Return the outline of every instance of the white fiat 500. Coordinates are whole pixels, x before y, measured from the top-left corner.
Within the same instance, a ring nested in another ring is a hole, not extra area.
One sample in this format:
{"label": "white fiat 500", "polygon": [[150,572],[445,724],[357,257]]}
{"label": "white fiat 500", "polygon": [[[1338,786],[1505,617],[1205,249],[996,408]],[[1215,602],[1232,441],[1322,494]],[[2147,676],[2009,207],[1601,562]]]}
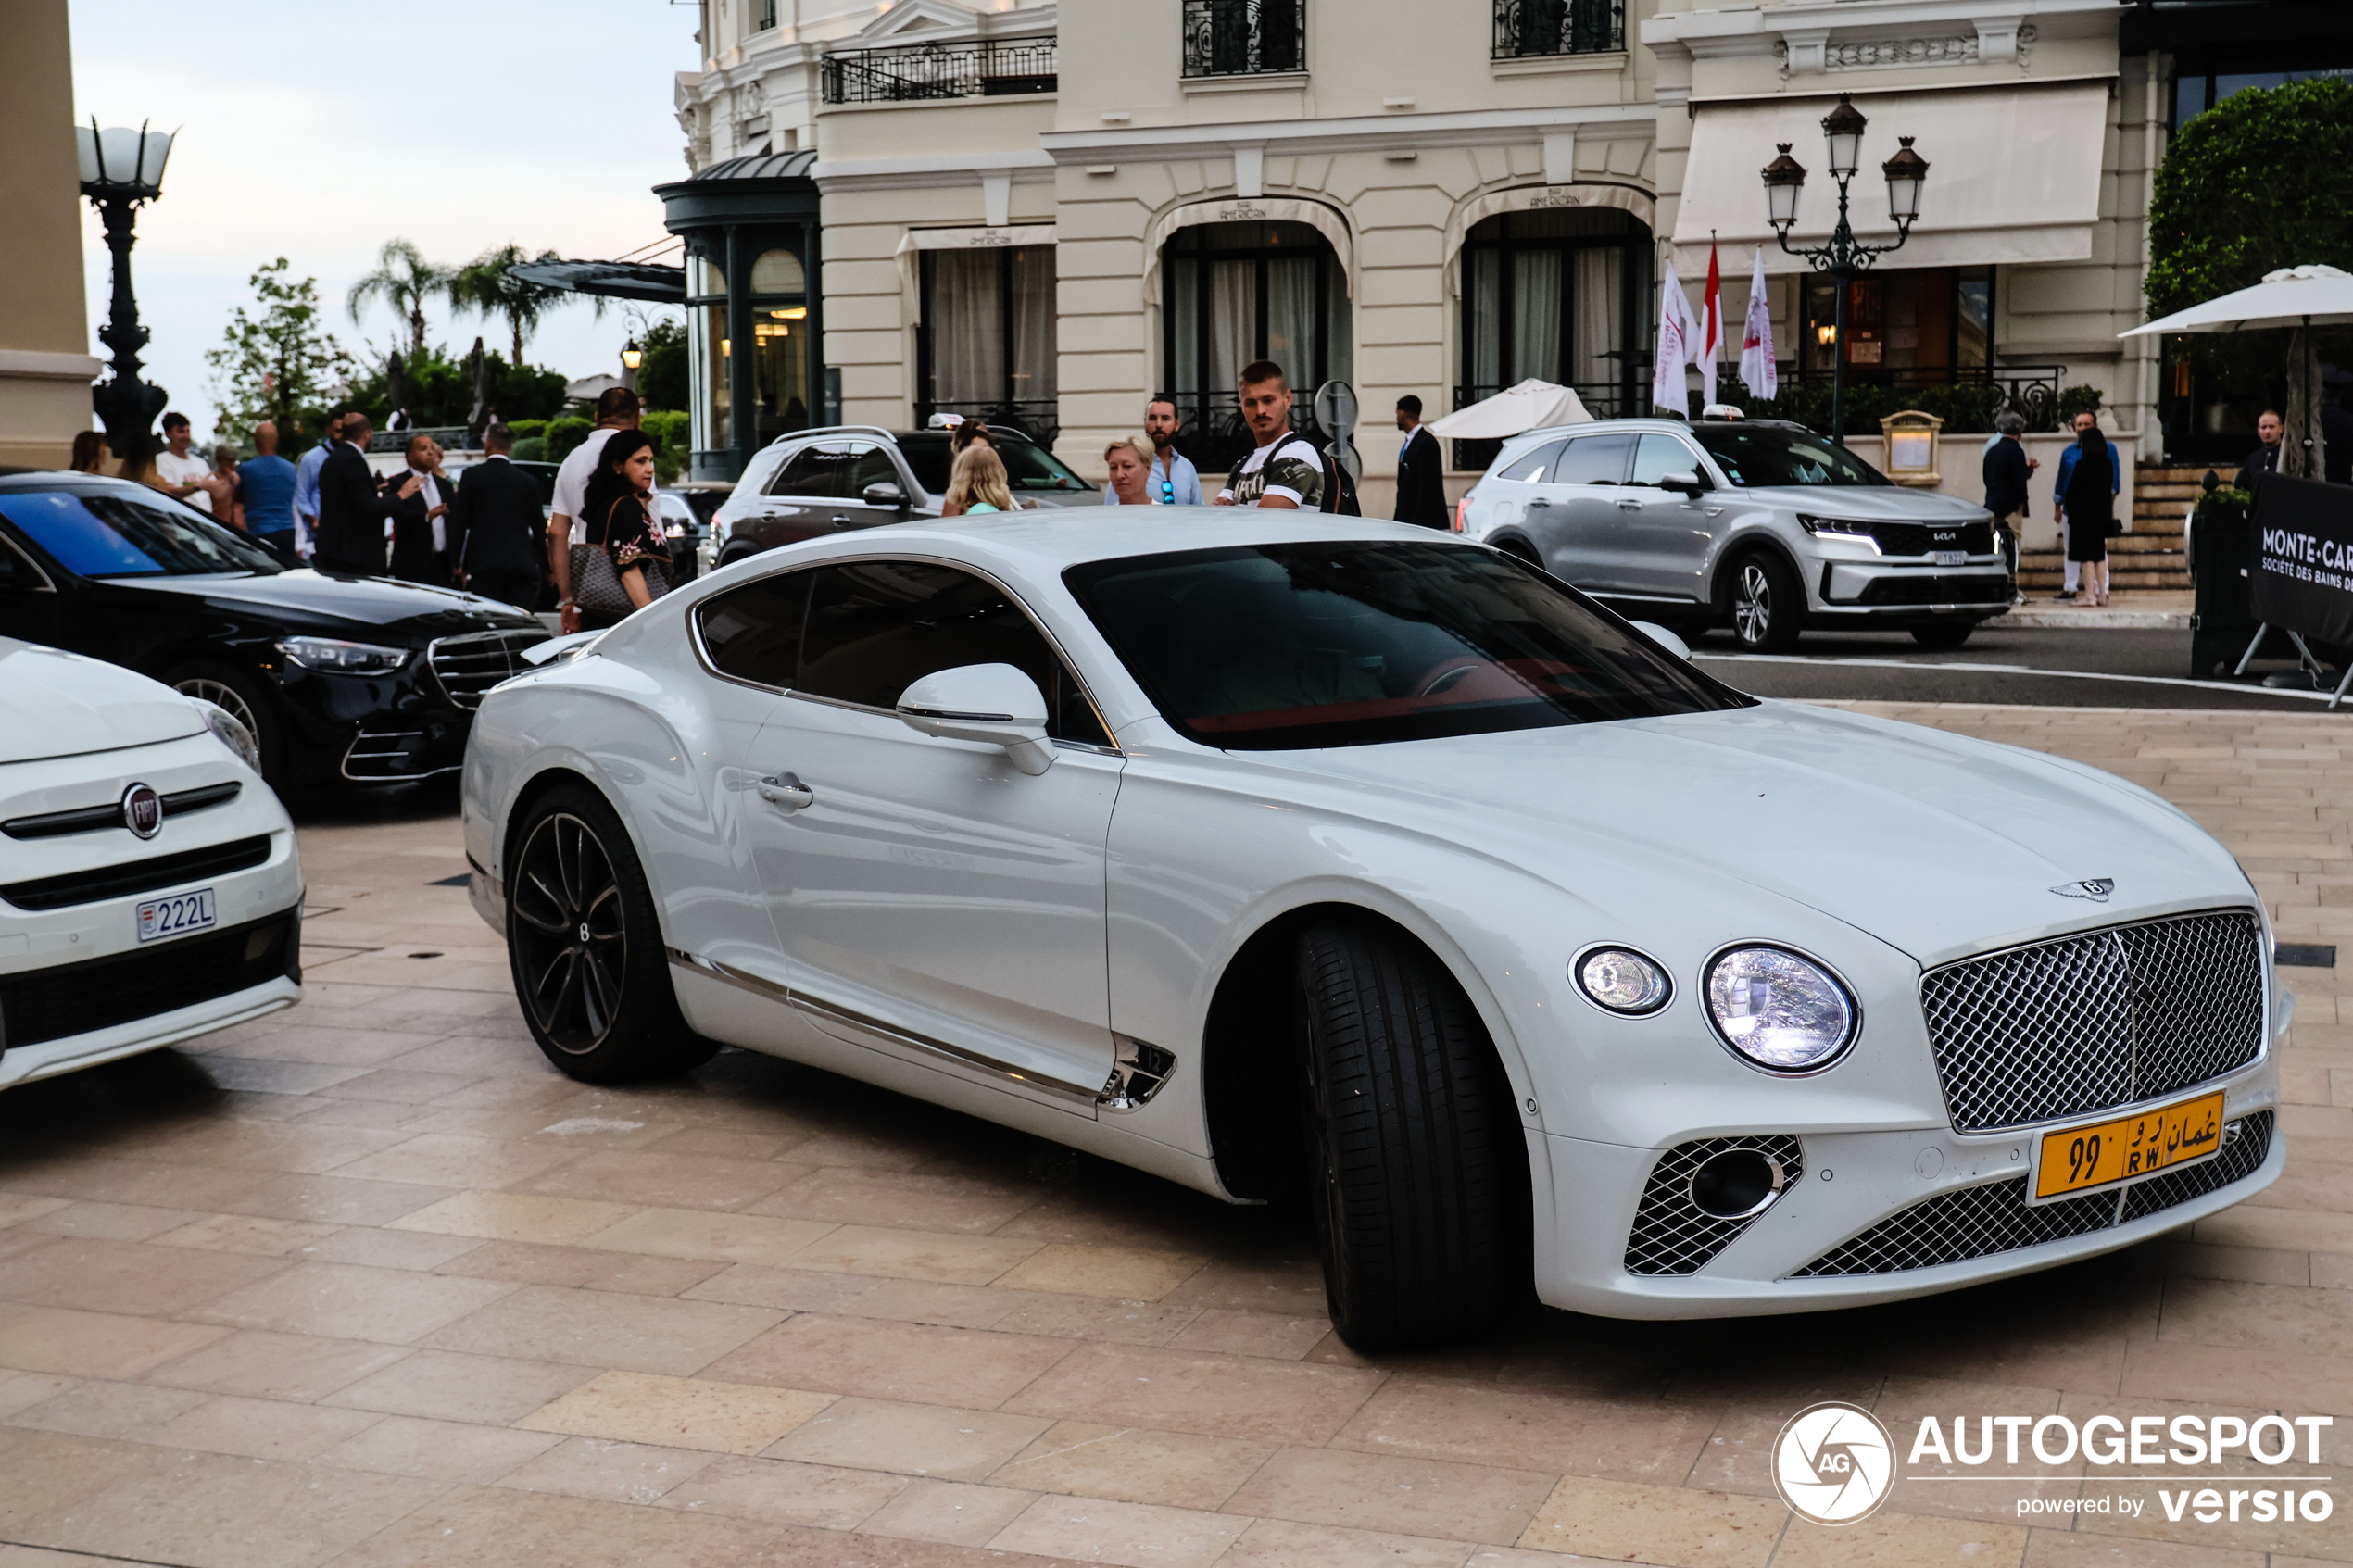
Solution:
{"label": "white fiat 500", "polygon": [[968,518],[809,543],[726,568],[491,693],[469,744],[463,814],[477,909],[507,936],[522,1010],[550,1059],[592,1082],[692,1067],[723,1042],[816,1064],[1073,1145],[1236,1201],[1304,1191],[1317,1217],[1335,1323],[1359,1347],[1395,1346],[1472,1334],[1528,1283],[1556,1307],[1635,1318],[1791,1311],[1937,1291],[2123,1247],[2246,1198],[2281,1171],[2271,1041],[2286,1022],[2261,905],[2230,855],[2174,808],[2129,783],[2049,757],[1823,709],[1754,701],[1699,672],[1654,635],[1501,553],[1423,530],[1288,512],[1155,508]]}
{"label": "white fiat 500", "polygon": [[255,738],[227,713],[133,671],[80,656],[0,637],[0,1088],[150,1050],[291,1006],[301,998],[298,950],[302,881],[292,823],[258,771]]}

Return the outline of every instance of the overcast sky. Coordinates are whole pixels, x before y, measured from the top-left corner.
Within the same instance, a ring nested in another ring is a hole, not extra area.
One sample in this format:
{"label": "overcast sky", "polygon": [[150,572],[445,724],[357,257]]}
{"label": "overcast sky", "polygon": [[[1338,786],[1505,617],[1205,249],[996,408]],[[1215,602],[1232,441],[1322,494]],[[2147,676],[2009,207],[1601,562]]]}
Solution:
{"label": "overcast sky", "polygon": [[[683,139],[672,109],[673,72],[696,68],[695,7],[661,0],[409,0],[394,6],[248,0],[70,0],[77,120],[179,130],[159,201],[141,210],[133,275],[143,320],[153,332],[144,372],[205,431],[216,407],[203,352],[220,344],[232,307],[251,298],[245,281],[258,266],[283,254],[296,275],[317,277],[337,338],[364,358],[406,336],[380,306],[354,324],[342,302],[387,237],[409,237],[434,261],[459,263],[505,241],[582,257],[613,257],[663,238],[661,206],[649,187],[684,177]],[[615,308],[599,323],[584,304],[556,310],[528,345],[528,357],[573,377],[617,370],[627,325]],[[94,211],[85,205],[84,255],[93,353],[109,294],[108,256]],[[499,348],[506,329],[430,305],[429,337],[462,353],[479,332]]]}

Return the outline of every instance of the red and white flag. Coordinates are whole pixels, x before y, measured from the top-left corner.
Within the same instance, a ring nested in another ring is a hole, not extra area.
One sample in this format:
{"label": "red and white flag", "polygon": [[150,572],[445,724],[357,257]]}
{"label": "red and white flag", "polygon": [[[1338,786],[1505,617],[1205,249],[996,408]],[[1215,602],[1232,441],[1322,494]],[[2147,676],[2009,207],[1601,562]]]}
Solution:
{"label": "red and white flag", "polygon": [[1691,415],[1686,370],[1697,353],[1701,328],[1670,260],[1664,265],[1661,290],[1661,312],[1654,364],[1653,395],[1655,407],[1670,408],[1688,419]]}
{"label": "red and white flag", "polygon": [[1740,378],[1753,396],[1769,400],[1777,396],[1778,373],[1761,247],[1757,252],[1746,314],[1743,343],[1739,363]]}
{"label": "red and white flag", "polygon": [[1722,355],[1724,337],[1719,270],[1716,245],[1711,238],[1710,258],[1705,292],[1700,340],[1696,356],[1703,379],[1703,408],[1718,403],[1717,372]]}

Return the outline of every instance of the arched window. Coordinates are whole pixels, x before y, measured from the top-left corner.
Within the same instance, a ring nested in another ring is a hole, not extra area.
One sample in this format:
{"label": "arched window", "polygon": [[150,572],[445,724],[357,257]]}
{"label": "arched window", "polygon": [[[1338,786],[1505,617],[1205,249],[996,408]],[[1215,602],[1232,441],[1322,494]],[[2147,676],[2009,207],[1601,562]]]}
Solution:
{"label": "arched window", "polygon": [[[1595,418],[1621,417],[1643,412],[1637,391],[1647,380],[1649,351],[1643,317],[1651,293],[1651,237],[1647,227],[1616,207],[1581,207],[1520,212],[1488,218],[1470,230],[1461,253],[1461,380],[1455,389],[1456,408],[1491,395],[1524,380],[1538,379],[1571,386]],[[1461,443],[1458,466],[1485,466],[1467,446]]]}
{"label": "arched window", "polygon": [[1173,394],[1185,424],[1179,445],[1196,463],[1226,468],[1252,444],[1239,419],[1237,383],[1239,370],[1254,359],[1272,359],[1282,367],[1296,395],[1292,423],[1302,429],[1309,426],[1311,394],[1326,381],[1352,376],[1353,330],[1344,273],[1328,240],[1308,223],[1283,221],[1219,223],[1180,228],[1163,248],[1163,379],[1160,389]]}

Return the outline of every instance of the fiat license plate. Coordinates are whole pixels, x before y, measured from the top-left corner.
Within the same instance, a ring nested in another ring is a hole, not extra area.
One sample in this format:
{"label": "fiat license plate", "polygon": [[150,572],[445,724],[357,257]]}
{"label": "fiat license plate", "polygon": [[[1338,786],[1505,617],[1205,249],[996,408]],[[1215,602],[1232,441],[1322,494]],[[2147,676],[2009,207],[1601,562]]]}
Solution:
{"label": "fiat license plate", "polygon": [[214,927],[217,923],[214,888],[207,887],[182,894],[140,903],[136,909],[137,940],[142,943]]}
{"label": "fiat license plate", "polygon": [[2221,1149],[2225,1094],[2219,1091],[2113,1120],[2051,1132],[2040,1139],[2034,1175],[2033,1202],[2051,1201],[2123,1184],[2212,1158]]}
{"label": "fiat license plate", "polygon": [[1937,550],[1931,552],[1933,564],[1940,567],[1960,567],[1967,563],[1967,553],[1959,550]]}

